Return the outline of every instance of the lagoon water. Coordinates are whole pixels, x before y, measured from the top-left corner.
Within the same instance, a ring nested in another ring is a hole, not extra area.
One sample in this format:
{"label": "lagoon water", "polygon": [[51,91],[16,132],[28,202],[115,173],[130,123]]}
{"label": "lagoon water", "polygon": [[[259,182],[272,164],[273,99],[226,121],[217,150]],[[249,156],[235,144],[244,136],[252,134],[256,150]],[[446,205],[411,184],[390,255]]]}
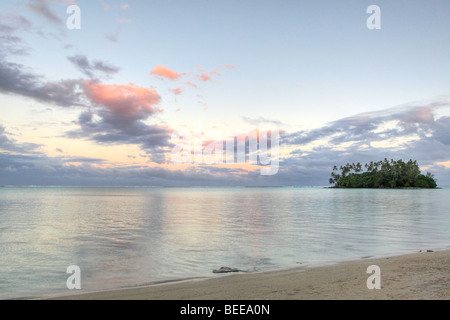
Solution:
{"label": "lagoon water", "polygon": [[304,188],[19,188],[0,188],[0,299],[67,293],[66,281],[69,276],[65,271],[69,265],[78,265],[81,270],[81,287],[87,291],[139,285],[184,278],[217,276],[211,270],[226,266],[251,271],[259,271],[380,256],[415,252],[428,249],[447,249],[450,245],[450,189],[420,190],[391,190]]}

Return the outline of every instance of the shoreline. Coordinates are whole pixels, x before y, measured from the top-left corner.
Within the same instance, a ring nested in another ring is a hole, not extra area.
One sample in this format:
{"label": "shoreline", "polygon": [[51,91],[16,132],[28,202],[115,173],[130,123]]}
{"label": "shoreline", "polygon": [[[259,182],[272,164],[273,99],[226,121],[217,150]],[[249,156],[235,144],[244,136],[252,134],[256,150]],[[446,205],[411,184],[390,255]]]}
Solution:
{"label": "shoreline", "polygon": [[[336,262],[318,266],[310,265],[293,268],[247,273],[231,273],[209,278],[190,278],[150,284],[140,286],[120,288],[91,292],[80,292],[61,295],[33,298],[39,300],[306,300],[310,299],[327,300],[352,300],[393,299],[398,300],[418,299],[433,300],[450,300],[450,249],[438,251],[427,251],[391,256],[362,258],[358,260]],[[366,272],[369,265],[379,265],[381,272],[381,289],[368,290],[367,285],[367,279],[372,275]]]}

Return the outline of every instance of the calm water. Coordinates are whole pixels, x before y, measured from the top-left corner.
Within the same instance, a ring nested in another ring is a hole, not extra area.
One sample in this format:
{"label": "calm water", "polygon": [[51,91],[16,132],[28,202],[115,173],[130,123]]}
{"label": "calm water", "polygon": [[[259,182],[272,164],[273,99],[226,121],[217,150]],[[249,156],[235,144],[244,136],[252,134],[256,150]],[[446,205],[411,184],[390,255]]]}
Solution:
{"label": "calm water", "polygon": [[442,249],[450,247],[450,189],[428,190],[341,190],[318,188],[0,188],[0,299],[58,293],[67,293],[66,282],[68,276],[65,272],[68,266],[77,265],[81,268],[82,290],[94,290],[150,283],[158,281],[191,277],[215,276],[211,270],[226,266],[252,271],[258,271],[295,266],[417,251],[421,249]]}

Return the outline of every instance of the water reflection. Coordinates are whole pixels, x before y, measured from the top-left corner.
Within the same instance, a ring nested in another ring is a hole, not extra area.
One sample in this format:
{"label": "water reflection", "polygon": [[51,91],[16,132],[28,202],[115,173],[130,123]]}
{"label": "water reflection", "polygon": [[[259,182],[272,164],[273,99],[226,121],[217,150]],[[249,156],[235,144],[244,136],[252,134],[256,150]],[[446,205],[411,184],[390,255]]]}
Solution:
{"label": "water reflection", "polygon": [[450,190],[352,190],[285,188],[240,189],[226,188],[195,188],[189,189],[135,188],[0,188],[0,297],[7,297],[65,290],[66,268],[74,263],[82,268],[82,288],[90,290],[141,284],[162,280],[195,276],[212,276],[211,271],[222,266],[228,266],[249,270],[260,270],[323,261],[332,261],[403,252],[433,247],[447,247],[450,241],[449,228]]}

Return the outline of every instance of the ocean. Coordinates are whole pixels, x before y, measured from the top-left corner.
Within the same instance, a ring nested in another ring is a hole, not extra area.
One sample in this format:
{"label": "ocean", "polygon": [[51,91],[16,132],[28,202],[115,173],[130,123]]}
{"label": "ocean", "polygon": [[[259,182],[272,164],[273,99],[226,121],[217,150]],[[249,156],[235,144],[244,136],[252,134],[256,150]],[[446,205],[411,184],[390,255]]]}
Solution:
{"label": "ocean", "polygon": [[108,188],[36,187],[2,187],[0,191],[0,299],[22,298],[71,293],[66,282],[71,275],[66,273],[68,266],[79,266],[82,291],[93,291],[149,284],[180,279],[212,277],[220,276],[212,271],[224,266],[252,272],[334,263],[340,261],[418,252],[422,250],[448,249],[450,245],[450,189],[411,189],[407,190],[304,188],[158,188],[112,187]]}

